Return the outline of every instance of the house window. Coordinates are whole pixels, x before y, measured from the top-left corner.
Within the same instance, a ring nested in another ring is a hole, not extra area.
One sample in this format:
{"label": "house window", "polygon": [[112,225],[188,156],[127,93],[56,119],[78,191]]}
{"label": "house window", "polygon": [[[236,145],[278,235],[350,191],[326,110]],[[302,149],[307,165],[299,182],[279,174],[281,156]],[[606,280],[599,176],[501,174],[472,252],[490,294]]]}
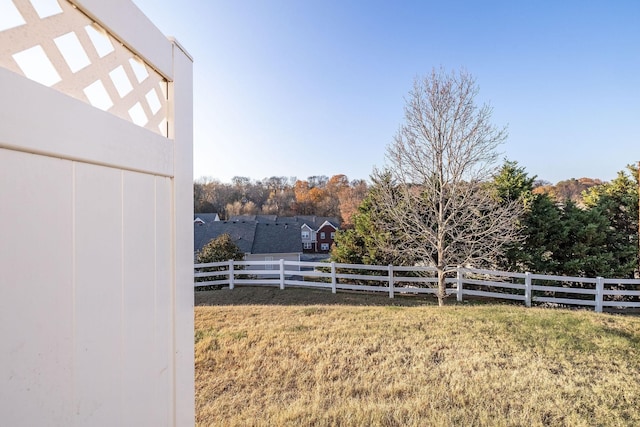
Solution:
{"label": "house window", "polygon": [[307,250],[313,249],[312,248],[312,243],[310,242],[304,242],[303,244],[303,248]]}
{"label": "house window", "polygon": [[321,246],[321,250],[324,251],[328,251],[329,249],[329,244],[327,243],[322,243]]}
{"label": "house window", "polygon": [[331,232],[331,236],[330,234],[332,240],[335,240],[335,232]]}
{"label": "house window", "polygon": [[[274,269],[274,265],[272,263],[270,264],[266,264],[265,266],[265,270],[272,270]],[[275,259],[272,257],[265,257],[265,261],[267,261],[271,262]]]}
{"label": "house window", "polygon": [[325,232],[321,232],[320,235],[320,239],[325,239]]}
{"label": "house window", "polygon": [[301,236],[301,238],[306,240],[310,239],[310,236],[309,231],[302,231]]}

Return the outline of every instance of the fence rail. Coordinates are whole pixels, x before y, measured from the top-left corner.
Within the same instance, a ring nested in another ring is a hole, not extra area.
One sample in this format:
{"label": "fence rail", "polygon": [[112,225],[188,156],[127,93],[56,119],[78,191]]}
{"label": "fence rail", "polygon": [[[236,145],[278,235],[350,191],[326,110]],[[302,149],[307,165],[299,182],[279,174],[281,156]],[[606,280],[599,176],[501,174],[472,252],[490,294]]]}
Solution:
{"label": "fence rail", "polygon": [[[326,288],[335,293],[339,290],[350,290],[387,293],[391,299],[397,294],[436,294],[437,270],[432,267],[389,266],[293,261],[282,260],[268,261],[230,261],[195,265],[195,287],[210,286],[227,286],[231,289],[238,285],[293,287]],[[523,302],[527,307],[541,303],[563,306],[581,306],[594,307],[596,312],[602,312],[604,307],[629,308],[640,308],[640,280],[633,279],[589,278],[521,273],[457,267],[447,269],[446,290],[447,295],[455,295],[459,303],[467,297],[503,299]]]}

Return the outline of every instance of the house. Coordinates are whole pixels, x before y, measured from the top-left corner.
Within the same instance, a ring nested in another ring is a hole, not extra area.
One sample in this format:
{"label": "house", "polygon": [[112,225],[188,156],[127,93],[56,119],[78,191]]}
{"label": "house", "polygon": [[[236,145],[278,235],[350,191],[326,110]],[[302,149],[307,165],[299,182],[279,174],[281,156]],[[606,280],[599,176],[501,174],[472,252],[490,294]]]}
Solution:
{"label": "house", "polygon": [[339,227],[339,220],[336,218],[312,216],[297,216],[296,218],[301,225],[301,238],[303,246],[303,252],[308,253],[328,253],[335,240],[335,234]]}
{"label": "house", "polygon": [[279,217],[275,215],[240,215],[231,217],[231,221],[255,221],[261,224],[284,222],[291,224],[297,224],[299,228],[302,248],[303,252],[310,254],[314,253],[323,254],[328,254],[335,239],[335,234],[339,227],[340,222],[337,218],[331,217],[309,216]]}
{"label": "house", "polygon": [[217,221],[201,224],[194,224],[194,256],[209,242],[223,234],[229,234],[238,247],[245,255],[245,261],[272,261],[282,259],[293,261],[299,261],[302,253],[302,247],[298,224],[294,222],[282,221],[259,222],[254,220],[240,220],[238,221]]}
{"label": "house", "polygon": [[320,227],[316,231],[316,248],[317,252],[329,252],[335,240],[335,234],[338,228],[328,220],[322,223]]}

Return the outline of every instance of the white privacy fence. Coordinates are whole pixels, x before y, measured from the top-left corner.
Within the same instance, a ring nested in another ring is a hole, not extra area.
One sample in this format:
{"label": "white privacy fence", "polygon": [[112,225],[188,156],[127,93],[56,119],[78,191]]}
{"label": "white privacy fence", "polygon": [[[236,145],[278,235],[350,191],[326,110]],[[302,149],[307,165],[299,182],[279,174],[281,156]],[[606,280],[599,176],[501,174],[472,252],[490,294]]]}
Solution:
{"label": "white privacy fence", "polygon": [[[281,290],[289,286],[330,289],[334,293],[340,290],[379,292],[387,293],[391,299],[397,294],[435,294],[437,285],[436,268],[427,267],[376,266],[368,265],[312,262],[276,261],[230,261],[226,262],[202,264],[195,264],[195,287],[208,286],[227,286],[231,289],[238,285],[267,286],[279,286]],[[449,270],[446,281],[448,295],[455,295],[457,300],[461,302],[467,297],[501,299],[520,301],[529,307],[535,304],[549,304],[561,306],[593,306],[596,312],[602,312],[604,307],[629,308],[640,308],[640,280],[624,279],[587,278],[507,272],[457,267]]]}
{"label": "white privacy fence", "polygon": [[1,0],[0,5],[0,239],[0,378],[0,424],[8,426],[194,426],[193,291],[188,285],[193,281],[192,60],[179,44],[163,35],[130,0]]}

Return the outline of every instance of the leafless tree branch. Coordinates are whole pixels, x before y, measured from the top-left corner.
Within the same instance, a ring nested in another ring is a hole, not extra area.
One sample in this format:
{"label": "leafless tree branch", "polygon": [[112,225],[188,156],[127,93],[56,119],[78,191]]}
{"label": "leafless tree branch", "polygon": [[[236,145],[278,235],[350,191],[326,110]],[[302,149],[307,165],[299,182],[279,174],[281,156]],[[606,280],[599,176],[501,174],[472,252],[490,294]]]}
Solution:
{"label": "leafless tree branch", "polygon": [[504,204],[495,198],[487,185],[499,156],[497,148],[506,138],[506,129],[493,126],[490,122],[492,110],[488,105],[476,106],[474,99],[478,92],[475,79],[465,71],[446,73],[440,69],[421,79],[417,79],[406,101],[404,121],[387,150],[388,169],[373,173],[382,182],[384,174],[390,178],[381,187],[377,202],[383,218],[378,224],[382,230],[394,236],[394,248],[387,246],[386,250],[408,256],[419,262],[438,267],[438,297],[441,305],[446,295],[444,279],[447,266],[464,265],[492,265],[506,243],[519,239],[516,223],[521,210],[518,203]]}

